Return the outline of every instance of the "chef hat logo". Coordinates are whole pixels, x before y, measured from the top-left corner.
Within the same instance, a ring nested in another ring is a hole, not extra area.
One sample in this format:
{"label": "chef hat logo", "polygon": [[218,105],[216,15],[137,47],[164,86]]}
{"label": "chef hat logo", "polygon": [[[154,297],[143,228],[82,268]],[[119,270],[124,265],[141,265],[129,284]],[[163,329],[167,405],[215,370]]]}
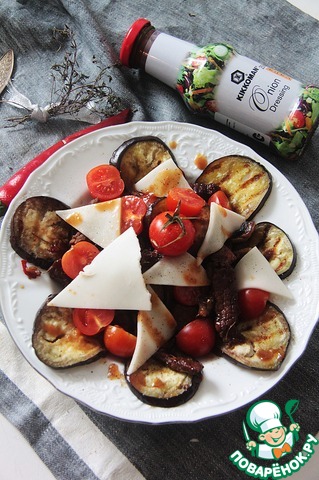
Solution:
{"label": "chef hat logo", "polygon": [[267,401],[262,401],[254,404],[248,411],[246,416],[246,420],[251,429],[261,433],[264,433],[274,428],[279,428],[283,426],[281,422],[281,411],[278,405],[273,402]]}

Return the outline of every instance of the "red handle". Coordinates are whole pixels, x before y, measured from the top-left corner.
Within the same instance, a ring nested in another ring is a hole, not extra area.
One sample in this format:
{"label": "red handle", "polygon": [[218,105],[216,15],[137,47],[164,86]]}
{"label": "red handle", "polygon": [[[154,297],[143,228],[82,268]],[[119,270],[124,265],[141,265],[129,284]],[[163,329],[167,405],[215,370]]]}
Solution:
{"label": "red handle", "polygon": [[31,160],[13,175],[0,189],[0,216],[3,216],[10,203],[20,190],[31,173],[46,161],[49,157],[63,146],[80,137],[86,134],[99,129],[128,122],[131,118],[131,110],[128,108],[113,116],[109,117],[95,125],[90,126],[72,134],[60,141],[50,147]]}

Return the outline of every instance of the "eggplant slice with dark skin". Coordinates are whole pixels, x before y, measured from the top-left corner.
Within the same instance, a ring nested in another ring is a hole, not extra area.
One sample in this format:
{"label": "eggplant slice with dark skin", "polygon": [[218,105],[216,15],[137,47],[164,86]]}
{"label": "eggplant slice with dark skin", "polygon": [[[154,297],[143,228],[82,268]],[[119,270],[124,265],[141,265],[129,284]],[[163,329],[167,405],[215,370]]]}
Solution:
{"label": "eggplant slice with dark skin", "polygon": [[19,205],[14,214],[11,221],[10,242],[13,249],[17,254],[25,260],[43,269],[48,269],[56,259],[57,261],[69,247],[69,241],[72,236],[74,229],[61,219],[55,212],[57,210],[70,208],[62,202],[54,198],[43,196],[36,196],[29,198]]}
{"label": "eggplant slice with dark skin", "polygon": [[137,371],[130,375],[127,375],[127,371],[128,363],[125,368],[125,376],[127,384],[134,395],[143,402],[152,406],[167,408],[180,406],[185,403],[193,397],[197,391],[202,380],[202,372],[203,366],[199,361],[175,355],[159,352],[140,367]]}
{"label": "eggplant slice with dark skin", "polygon": [[289,325],[283,313],[278,307],[268,302],[265,310],[261,316],[251,320],[243,320],[237,323],[235,327],[229,333],[229,339],[221,345],[221,351],[228,357],[237,363],[250,368],[262,370],[278,370],[285,358],[290,338],[290,330]]}
{"label": "eggplant slice with dark skin", "polygon": [[53,368],[61,369],[80,365],[90,363],[105,355],[105,349],[102,343],[97,338],[84,335],[73,325],[72,310],[73,309],[49,306],[47,304],[52,298],[51,294],[36,314],[32,339],[32,345],[38,358],[45,364]]}
{"label": "eggplant slice with dark skin", "polygon": [[193,225],[195,229],[195,236],[193,244],[189,250],[189,252],[194,256],[196,256],[204,240],[207,230],[209,224],[210,210],[208,205],[205,205],[201,210],[200,214],[192,220]]}
{"label": "eggplant slice with dark skin", "polygon": [[159,197],[161,198],[157,198],[154,202],[151,202],[146,213],[144,221],[148,229],[153,219],[160,213],[168,211],[166,200],[166,197]]}
{"label": "eggplant slice with dark skin", "polygon": [[230,244],[231,248],[239,259],[244,255],[252,248],[256,246],[269,262],[281,279],[283,279],[289,276],[295,267],[297,256],[296,250],[287,234],[280,228],[269,222],[261,222],[256,224],[252,233],[248,239],[239,240],[238,238],[230,239]]}
{"label": "eggplant slice with dark skin", "polygon": [[211,184],[220,188],[227,196],[230,202],[232,208],[235,212],[244,216],[246,220],[251,220],[262,207],[270,194],[272,186],[272,179],[271,175],[264,166],[249,157],[237,155],[230,155],[218,159],[209,164],[197,179],[195,184]]}
{"label": "eggplant slice with dark skin", "polygon": [[175,157],[167,145],[158,137],[150,136],[131,138],[119,146],[113,153],[110,160],[110,164],[117,167],[126,186],[127,191],[131,192],[134,191],[134,185],[137,182],[152,170],[165,161],[171,159],[176,163]]}
{"label": "eggplant slice with dark skin", "polygon": [[[245,231],[231,239],[223,249],[205,262],[206,268],[210,265],[215,294],[205,295],[198,312],[214,313],[220,349],[228,358],[243,366],[263,370],[278,370],[285,357],[290,338],[290,329],[284,314],[274,305],[268,302],[264,313],[256,319],[246,321],[241,318],[233,299],[237,297],[232,280],[233,258],[226,255],[228,249],[236,260],[246,250],[256,245],[283,279],[292,271],[296,260],[295,250],[287,235],[275,225],[265,222],[256,225],[251,220],[264,204],[271,191],[272,179],[266,168],[251,158],[238,155],[230,155],[216,160],[208,165],[196,181],[194,187],[207,200],[212,193],[220,189],[225,192],[234,211],[245,217]],[[75,231],[54,212],[69,207],[56,199],[47,197],[33,197],[28,199],[17,208],[11,223],[11,246],[24,259],[41,268],[48,269],[50,277],[63,286],[69,282],[61,270],[61,257],[70,245]],[[185,403],[195,395],[203,378],[203,364],[197,360],[187,357],[171,348],[159,351],[133,374],[127,375],[128,362],[125,366],[125,379],[132,393],[143,402],[156,407],[176,407]],[[73,324],[72,309],[48,306],[51,294],[39,310],[36,316],[32,338],[32,345],[37,356],[44,364],[56,369],[63,369],[93,362],[107,353],[101,337],[83,335]],[[125,142],[113,153],[110,163],[118,168],[126,186],[126,191],[135,194],[134,185],[157,166],[170,159],[176,162],[173,154],[165,143],[157,137],[145,136],[131,139]],[[195,256],[205,236],[209,220],[209,206],[206,205],[194,223],[196,236],[191,252]],[[166,210],[166,198],[159,198],[148,210],[145,222],[149,224],[153,217],[160,212]],[[137,322],[126,312],[117,312],[117,320],[129,330]],[[160,258],[149,250],[146,241],[142,259],[145,264],[156,262]],[[188,319],[188,315],[195,319],[196,313],[193,308],[185,315],[180,306],[174,313],[181,318],[179,329]],[[172,289],[157,287],[161,289],[161,296],[167,305],[172,301]]]}

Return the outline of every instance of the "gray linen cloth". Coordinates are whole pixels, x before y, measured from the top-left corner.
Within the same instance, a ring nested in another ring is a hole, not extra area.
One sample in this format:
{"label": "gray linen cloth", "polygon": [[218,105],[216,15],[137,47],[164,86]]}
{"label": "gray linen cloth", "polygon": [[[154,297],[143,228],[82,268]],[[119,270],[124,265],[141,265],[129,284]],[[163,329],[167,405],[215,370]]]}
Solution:
{"label": "gray linen cloth", "polygon": [[[92,67],[91,59],[94,54],[103,66],[117,62],[122,40],[129,26],[139,17],[147,17],[160,30],[200,45],[219,40],[225,41],[235,46],[240,53],[288,74],[305,83],[319,83],[319,23],[282,0],[224,0],[191,2],[186,0],[143,1],[139,0],[22,0],[18,1],[2,0],[0,4],[0,53],[12,47],[16,56],[14,85],[34,103],[44,106],[50,99],[51,86],[50,67],[62,58],[51,38],[52,28],[63,28],[66,23],[74,30],[79,48],[79,61],[89,74]],[[101,415],[83,407],[86,413],[100,429],[126,456],[148,480],[212,479],[217,480],[248,478],[225,458],[241,445],[243,436],[241,427],[247,408],[243,408],[223,416],[191,424],[157,426],[127,423]],[[133,120],[161,121],[168,120],[194,123],[215,129],[251,147],[278,168],[297,189],[307,206],[317,229],[319,224],[319,205],[317,180],[319,175],[319,134],[315,134],[311,143],[303,157],[295,162],[284,161],[249,139],[218,124],[190,114],[172,89],[140,72],[114,68],[112,72],[112,88],[134,112]],[[16,113],[11,106],[0,105],[0,183],[4,182],[15,171],[36,155],[57,141],[85,126],[82,122],[53,119],[44,124],[32,122],[14,127],[7,127],[6,118]],[[4,374],[0,379],[0,410],[17,425],[57,478],[94,478],[79,464],[76,472],[76,461],[60,470],[64,459],[73,457],[67,449],[59,447],[52,436],[48,445],[48,435],[39,438],[46,426],[40,413],[26,412],[20,391],[10,385]],[[282,405],[289,399],[298,397],[301,407],[298,413],[302,440],[307,432],[314,434],[319,430],[318,400],[319,394],[318,369],[319,330],[317,326],[304,354],[282,381],[264,396]],[[28,427],[32,417],[32,431]]]}

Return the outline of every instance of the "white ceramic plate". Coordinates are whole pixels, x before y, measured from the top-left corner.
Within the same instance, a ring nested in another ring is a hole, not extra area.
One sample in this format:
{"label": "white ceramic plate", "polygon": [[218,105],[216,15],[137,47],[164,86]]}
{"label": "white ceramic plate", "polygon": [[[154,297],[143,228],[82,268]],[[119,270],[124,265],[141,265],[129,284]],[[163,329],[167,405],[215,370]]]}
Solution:
{"label": "white ceramic plate", "polygon": [[[149,123],[145,122],[135,122],[96,131],[74,141],[57,152],[31,176],[17,197],[12,203],[4,219],[1,231],[0,272],[1,302],[6,324],[16,344],[30,364],[59,390],[97,411],[126,420],[151,423],[190,422],[226,413],[240,407],[262,395],[280,380],[304,351],[319,315],[319,247],[318,236],[306,207],[296,191],[282,174],[248,147],[233,141],[217,132],[192,125],[172,122]],[[224,155],[235,154],[248,155],[266,166],[273,177],[273,189],[268,201],[256,217],[257,221],[270,221],[284,229],[290,237],[297,249],[298,259],[295,270],[285,281],[296,300],[274,299],[278,306],[285,312],[291,328],[292,336],[287,356],[280,370],[276,372],[255,371],[237,366],[224,358],[211,357],[205,361],[204,378],[197,394],[186,404],[173,408],[151,407],[141,402],[131,393],[123,380],[112,380],[108,378],[108,366],[115,359],[102,359],[90,365],[59,371],[47,367],[38,360],[31,346],[31,338],[34,319],[37,311],[49,294],[55,292],[56,288],[45,273],[35,280],[29,280],[22,271],[21,260],[10,246],[9,235],[11,217],[17,206],[25,199],[34,195],[46,195],[56,197],[72,207],[87,202],[85,176],[90,168],[108,161],[113,151],[127,139],[144,135],[155,135],[165,141],[172,149],[180,166],[191,181],[202,172],[196,167],[199,157],[209,162]]]}

